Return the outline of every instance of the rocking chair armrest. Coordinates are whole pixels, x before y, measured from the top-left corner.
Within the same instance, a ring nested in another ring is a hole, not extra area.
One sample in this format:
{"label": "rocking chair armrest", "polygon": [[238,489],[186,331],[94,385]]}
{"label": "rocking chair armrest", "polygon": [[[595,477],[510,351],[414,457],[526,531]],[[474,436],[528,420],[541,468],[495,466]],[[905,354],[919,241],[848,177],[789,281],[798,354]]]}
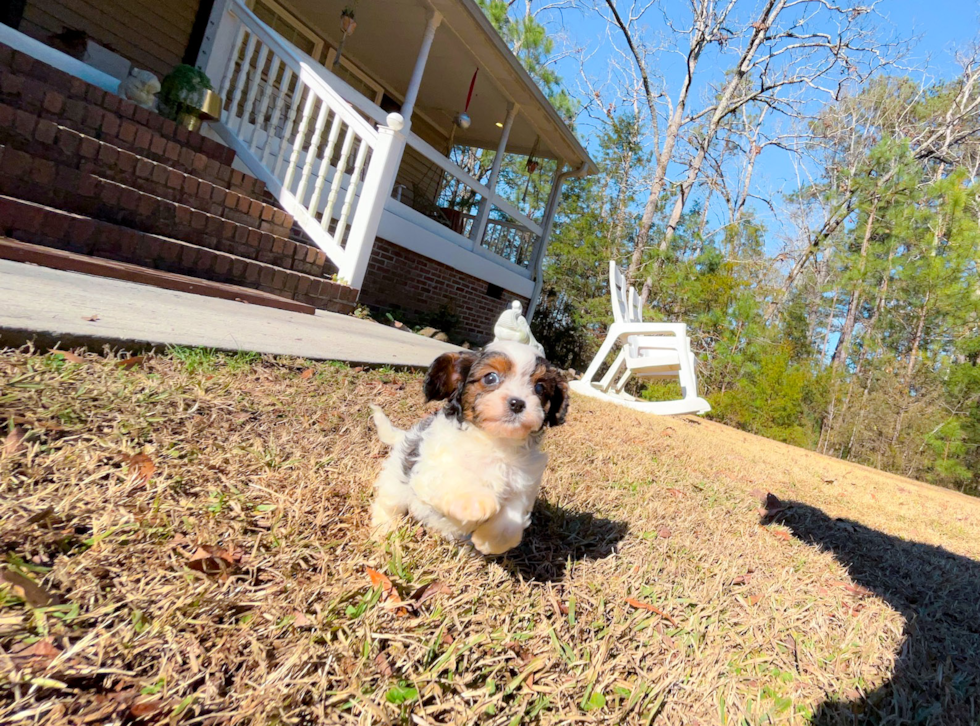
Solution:
{"label": "rocking chair armrest", "polygon": [[661,333],[669,333],[671,336],[682,337],[686,336],[687,326],[683,323],[639,322],[641,323],[613,323],[608,330],[608,337],[613,337],[619,339],[627,336],[640,335],[647,335]]}

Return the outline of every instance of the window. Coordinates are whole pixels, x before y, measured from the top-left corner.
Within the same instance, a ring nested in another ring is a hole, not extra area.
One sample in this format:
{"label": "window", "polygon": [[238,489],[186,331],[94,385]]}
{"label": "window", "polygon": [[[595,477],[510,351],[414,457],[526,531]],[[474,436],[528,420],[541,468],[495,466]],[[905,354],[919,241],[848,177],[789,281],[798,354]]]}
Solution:
{"label": "window", "polygon": [[253,0],[251,6],[253,11],[259,19],[282,36],[286,40],[316,60],[320,60],[323,44],[322,40],[293,16],[271,0]]}
{"label": "window", "polygon": [[357,69],[342,57],[339,64],[334,64],[336,57],[336,50],[331,48],[327,55],[326,68],[354,89],[376,104],[380,103],[383,93],[382,87]]}

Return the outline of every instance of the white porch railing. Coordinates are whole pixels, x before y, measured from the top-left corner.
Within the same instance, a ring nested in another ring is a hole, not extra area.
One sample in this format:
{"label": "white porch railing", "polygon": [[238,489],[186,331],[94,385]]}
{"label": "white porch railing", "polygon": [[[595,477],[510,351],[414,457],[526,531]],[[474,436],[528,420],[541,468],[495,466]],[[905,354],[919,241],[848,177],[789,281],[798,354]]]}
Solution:
{"label": "white porch railing", "polygon": [[491,218],[486,221],[485,228],[481,230],[473,228],[478,219],[476,215],[462,213],[462,225],[457,231],[462,235],[477,242],[480,246],[522,268],[528,268],[535,246],[539,243],[544,230],[539,224],[521,212],[510,202],[480,182],[461,167],[414,134],[409,134],[407,144],[444,171],[450,177],[490,202],[491,210],[496,209],[514,221],[508,221]]}
{"label": "white porch railing", "polygon": [[206,67],[211,78],[221,78],[218,91],[225,104],[217,131],[255,176],[261,181],[338,268],[338,277],[356,288],[360,288],[383,208],[404,148],[403,121],[399,114],[390,114],[377,128],[349,103],[338,88],[339,80],[260,21],[240,0],[227,0],[221,13],[218,30]]}
{"label": "white porch railing", "polygon": [[[532,259],[535,242],[540,238],[521,224],[491,218],[487,220],[485,229],[480,245],[500,257],[522,268],[528,268]],[[477,215],[462,213],[461,234],[469,238],[473,233],[473,226],[477,220]]]}
{"label": "white porch railing", "polygon": [[241,0],[218,0],[211,15],[214,36],[201,61],[212,80],[220,79],[218,91],[224,102],[222,116],[215,129],[255,176],[261,181],[338,268],[338,276],[355,288],[360,288],[385,204],[391,201],[390,195],[406,143],[443,172],[451,183],[458,182],[489,203],[491,212],[482,229],[475,229],[480,219],[460,212],[452,229],[461,236],[459,246],[472,249],[475,244],[519,269],[521,275],[530,276],[529,265],[543,237],[543,227],[416,135],[403,131],[405,122],[399,114],[388,114],[266,26]]}

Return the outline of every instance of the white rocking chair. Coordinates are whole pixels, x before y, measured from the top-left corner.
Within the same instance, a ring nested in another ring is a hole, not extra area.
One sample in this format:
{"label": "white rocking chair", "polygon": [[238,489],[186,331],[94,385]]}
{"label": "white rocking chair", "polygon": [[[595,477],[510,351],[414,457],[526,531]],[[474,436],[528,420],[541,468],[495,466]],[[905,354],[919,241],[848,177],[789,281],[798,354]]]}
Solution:
{"label": "white rocking chair", "polygon": [[[710,411],[710,405],[697,395],[696,360],[692,352],[685,323],[642,322],[642,310],[639,297],[632,287],[627,289],[624,277],[612,260],[609,269],[610,295],[612,301],[614,320],[600,349],[581,380],[570,383],[572,389],[582,394],[606,400],[638,410],[662,415],[701,414]],[[633,377],[640,379],[677,377],[684,396],[680,400],[654,402],[637,399],[624,392],[627,381]],[[618,355],[601,380],[597,380],[600,367],[616,346],[621,346]]]}

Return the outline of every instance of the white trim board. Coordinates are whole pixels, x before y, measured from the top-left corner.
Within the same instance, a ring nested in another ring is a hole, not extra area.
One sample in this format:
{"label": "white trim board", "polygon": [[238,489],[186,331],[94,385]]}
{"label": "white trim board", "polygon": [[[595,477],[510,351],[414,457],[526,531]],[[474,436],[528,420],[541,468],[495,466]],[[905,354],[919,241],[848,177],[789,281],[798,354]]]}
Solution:
{"label": "white trim board", "polygon": [[[415,220],[413,215],[429,220],[414,210],[394,200],[389,200],[382,215],[377,235],[387,241],[469,275],[493,284],[517,295],[529,298],[535,285],[532,280],[504,266],[508,264],[505,260],[496,261],[489,258],[493,254],[485,250],[487,257],[479,253],[484,249],[474,245],[472,250],[459,246]],[[457,235],[432,220],[432,225],[437,225],[449,234]],[[529,276],[531,272],[521,270]]]}

